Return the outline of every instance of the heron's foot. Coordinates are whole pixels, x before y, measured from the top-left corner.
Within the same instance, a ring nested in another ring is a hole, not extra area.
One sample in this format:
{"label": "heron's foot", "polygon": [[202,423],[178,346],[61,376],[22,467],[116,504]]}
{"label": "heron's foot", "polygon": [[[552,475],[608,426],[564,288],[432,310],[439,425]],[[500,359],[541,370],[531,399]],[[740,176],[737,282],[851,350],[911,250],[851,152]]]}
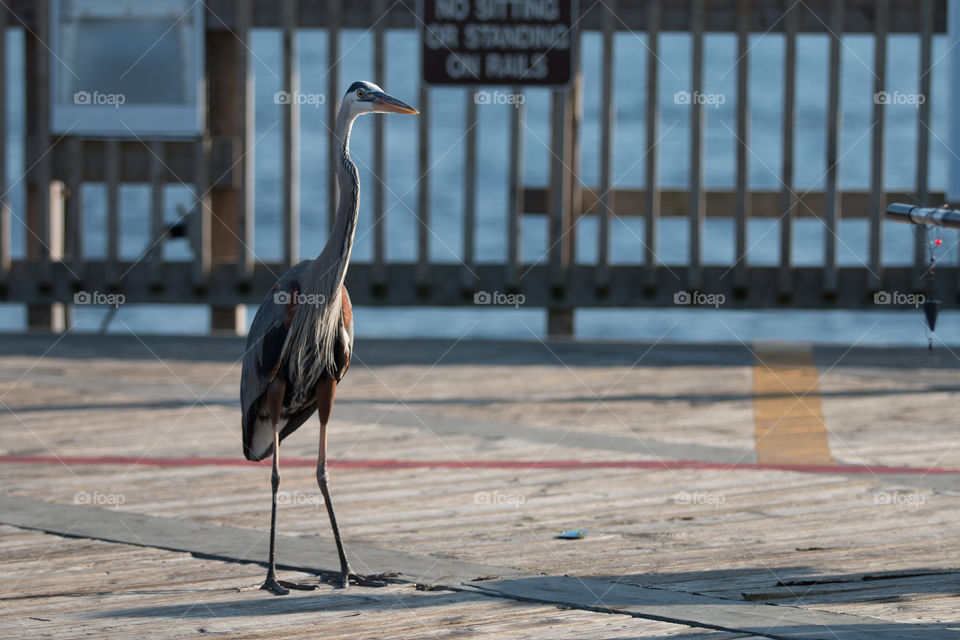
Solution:
{"label": "heron's foot", "polygon": [[263,590],[271,591],[274,595],[288,595],[290,590],[297,590],[306,591],[319,589],[319,585],[315,584],[306,584],[268,578],[260,588]]}
{"label": "heron's foot", "polygon": [[275,576],[269,575],[259,589],[269,591],[275,595],[280,596],[289,594],[289,589],[288,589],[281,585],[280,581],[277,580]]}
{"label": "heron's foot", "polygon": [[352,583],[359,586],[380,588],[388,586],[391,582],[395,582],[399,574],[395,572],[365,575],[361,575],[349,572],[346,577],[348,583]]}

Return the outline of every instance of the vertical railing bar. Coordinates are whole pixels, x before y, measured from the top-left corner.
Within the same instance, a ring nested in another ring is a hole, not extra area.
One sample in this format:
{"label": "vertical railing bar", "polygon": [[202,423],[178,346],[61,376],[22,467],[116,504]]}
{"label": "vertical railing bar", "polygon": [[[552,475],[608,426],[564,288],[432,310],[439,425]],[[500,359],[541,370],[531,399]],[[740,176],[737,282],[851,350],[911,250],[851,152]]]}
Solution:
{"label": "vertical railing bar", "polygon": [[[384,286],[386,279],[385,265],[386,221],[385,188],[386,172],[386,139],[385,134],[386,118],[377,117],[374,123],[374,151],[373,168],[376,176],[373,186],[373,215],[374,249],[372,269],[372,279],[375,286]],[[385,0],[374,0],[371,4],[372,12],[371,21],[375,21],[374,34],[374,82],[382,87],[385,83],[385,56],[384,25],[387,19],[382,17],[386,10]]]}
{"label": "vertical railing bar", "polygon": [[[29,168],[27,204],[28,210],[28,224],[33,232],[28,239],[28,248],[34,239],[37,252],[35,256],[38,262],[38,283],[50,285],[52,276],[52,260],[61,253],[54,245],[51,199],[52,161],[49,145],[51,141],[49,127],[49,59],[47,45],[49,38],[49,24],[48,3],[42,2],[35,5],[36,29],[27,35],[27,69],[30,79],[27,83],[27,134],[25,148],[25,166]],[[50,311],[51,328],[56,322],[57,311]],[[37,314],[42,315],[43,311],[38,307]]]}
{"label": "vertical railing bar", "polygon": [[120,142],[114,139],[106,140],[106,202],[107,224],[107,266],[105,276],[107,282],[113,285],[118,275],[119,243],[120,232],[119,219],[119,191],[121,162],[120,153]]}
{"label": "vertical railing bar", "polygon": [[838,169],[841,117],[840,102],[841,54],[841,39],[843,31],[844,0],[831,0],[830,23],[829,77],[827,122],[825,203],[824,266],[824,293],[829,296],[835,294],[838,286],[838,274],[836,260],[837,235],[839,231],[839,221],[841,216],[839,187],[838,183],[839,173]]}
{"label": "vertical railing bar", "polygon": [[691,28],[693,41],[692,54],[692,81],[690,105],[690,182],[689,205],[689,255],[688,286],[693,289],[701,287],[701,241],[702,227],[705,214],[705,202],[703,192],[703,155],[704,149],[703,136],[705,113],[698,97],[703,94],[703,49],[705,25],[705,0],[691,0]]}
{"label": "vertical railing bar", "polygon": [[[580,47],[578,42],[574,50],[574,79],[566,93],[564,148],[565,192],[567,196],[563,211],[562,239],[563,271],[562,277],[565,287],[569,282],[571,270],[575,264],[577,226],[583,211],[583,184],[580,177],[582,169],[580,134],[583,117],[583,84],[582,59],[579,53]],[[576,30],[575,37],[579,40],[581,32]]]}
{"label": "vertical railing bar", "polygon": [[209,176],[209,164],[211,141],[208,135],[204,134],[194,145],[194,186],[197,199],[191,216],[194,257],[192,275],[194,286],[199,288],[206,286],[210,273],[212,258],[212,197],[210,193]]}
{"label": "vertical railing bar", "polygon": [[883,232],[883,214],[885,206],[883,171],[884,167],[884,132],[886,103],[880,99],[881,92],[885,91],[888,23],[889,19],[889,0],[876,0],[875,8],[874,41],[874,99],[872,119],[873,125],[871,147],[871,199],[869,243],[869,261],[868,287],[875,290],[881,287],[881,252]]}
{"label": "vertical railing bar", "polygon": [[[8,202],[7,191],[7,108],[6,101],[9,94],[5,89],[0,97],[0,285],[5,284],[9,276],[11,265],[11,214]],[[0,7],[0,87],[7,87],[6,68],[6,28],[8,22],[7,7]]]}
{"label": "vertical railing bar", "polygon": [[612,142],[613,132],[613,121],[615,117],[613,96],[614,88],[613,78],[614,56],[614,13],[617,9],[617,0],[609,0],[602,11],[603,44],[602,63],[602,87],[600,165],[600,190],[599,215],[597,228],[598,240],[596,286],[605,289],[609,284],[609,237],[610,213],[614,205],[614,197],[612,191],[612,176],[613,154]]}
{"label": "vertical railing bar", "polygon": [[300,203],[299,162],[300,149],[299,142],[300,117],[298,100],[294,99],[299,89],[298,51],[297,34],[297,0],[283,0],[282,9],[283,46],[283,89],[291,98],[286,104],[281,106],[282,130],[282,180],[283,254],[284,263],[288,268],[299,262]]}
{"label": "vertical railing bar", "polygon": [[566,122],[564,107],[566,102],[564,90],[553,90],[551,109],[551,150],[549,180],[549,195],[547,199],[549,207],[548,238],[548,254],[551,285],[555,285],[560,278],[559,273],[562,267],[562,239],[561,241],[564,202],[565,198],[563,157],[564,129]]}
{"label": "vertical railing bar", "polygon": [[[916,177],[916,193],[917,203],[922,206],[929,206],[929,180],[928,182],[931,102],[932,50],[934,21],[934,0],[920,0],[919,10],[920,18],[920,43],[919,94],[925,98],[918,106],[918,119]],[[914,228],[917,235],[914,254],[915,278],[920,279],[925,270],[927,263],[927,231],[925,226],[919,225]]]}
{"label": "vertical railing bar", "polygon": [[237,84],[240,89],[240,153],[244,155],[240,161],[240,195],[238,204],[237,229],[239,259],[237,263],[237,274],[239,282],[249,282],[253,275],[254,239],[255,222],[254,175],[254,153],[250,146],[256,138],[254,123],[256,98],[254,93],[253,68],[250,62],[250,24],[253,18],[253,0],[238,0],[236,12],[237,19],[236,30],[237,36],[244,45],[236,48]]}
{"label": "vertical railing bar", "polygon": [[82,281],[84,276],[84,233],[82,195],[82,169],[84,165],[83,148],[83,141],[75,136],[67,138],[66,151],[69,159],[66,178],[67,188],[65,231],[66,247],[68,248],[70,268],[75,279]]}
{"label": "vertical railing bar", "polygon": [[249,282],[253,273],[255,217],[255,176],[254,151],[250,147],[256,138],[255,127],[255,101],[253,69],[250,63],[250,39],[252,15],[252,0],[238,0],[236,11],[236,30],[243,46],[236,48],[236,63],[240,93],[240,152],[242,156],[240,163],[240,191],[238,201],[238,229],[239,243],[238,278],[240,282]]}
{"label": "vertical railing bar", "polygon": [[465,142],[464,207],[463,263],[462,282],[465,288],[474,282],[473,276],[475,264],[474,248],[475,244],[477,164],[477,132],[478,114],[477,102],[479,94],[476,90],[466,90],[465,94],[466,102],[466,113],[465,124],[467,128]]}
{"label": "vertical railing bar", "polygon": [[430,269],[429,243],[430,187],[429,165],[430,155],[430,121],[429,92],[422,78],[419,93],[419,107],[422,111],[418,117],[419,148],[418,153],[418,194],[419,222],[417,240],[418,262],[416,281],[418,287],[425,288],[429,286],[431,274]]}
{"label": "vertical railing bar", "polygon": [[737,125],[736,172],[735,249],[734,286],[743,290],[747,283],[747,227],[751,212],[748,157],[750,130],[749,87],[749,36],[752,23],[753,0],[738,0],[737,39],[738,43],[737,88]]}
{"label": "vertical railing bar", "polygon": [[796,108],[796,58],[799,9],[794,0],[784,0],[784,31],[785,35],[784,52],[784,93],[782,129],[782,156],[780,236],[780,266],[778,276],[778,293],[781,298],[790,296],[792,288],[792,224],[796,203],[793,178]]}
{"label": "vertical railing bar", "polygon": [[338,197],[338,186],[334,170],[338,152],[338,144],[335,137],[336,120],[340,97],[345,91],[340,86],[339,72],[341,11],[341,0],[328,0],[325,4],[327,12],[327,81],[327,116],[328,138],[328,159],[329,165],[327,173],[328,201],[328,229],[332,229],[336,213]]}
{"label": "vertical railing bar", "polygon": [[659,139],[660,113],[658,93],[660,9],[661,0],[650,0],[647,7],[648,40],[647,75],[646,156],[645,231],[645,262],[648,272],[648,285],[655,283],[658,261],[658,230],[661,204],[659,185]]}
{"label": "vertical railing bar", "polygon": [[525,122],[525,97],[521,101],[522,87],[513,87],[513,92],[518,98],[511,112],[509,133],[510,137],[509,192],[507,235],[507,264],[506,283],[512,288],[518,285],[518,273],[521,257],[520,253],[521,221],[524,205],[523,182],[523,166]]}
{"label": "vertical railing bar", "polygon": [[151,192],[150,201],[150,225],[151,231],[150,240],[151,252],[150,256],[151,274],[151,281],[154,286],[163,282],[163,249],[165,233],[163,215],[165,181],[164,177],[166,152],[166,146],[164,142],[155,140],[149,143],[150,155],[149,175]]}

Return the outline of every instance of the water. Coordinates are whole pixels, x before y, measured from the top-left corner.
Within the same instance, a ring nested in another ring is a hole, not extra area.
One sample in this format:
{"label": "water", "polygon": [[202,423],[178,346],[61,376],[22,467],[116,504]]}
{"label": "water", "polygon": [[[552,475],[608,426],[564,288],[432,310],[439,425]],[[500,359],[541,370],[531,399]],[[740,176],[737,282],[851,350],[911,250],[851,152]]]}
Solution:
{"label": "water", "polygon": [[[732,341],[771,338],[848,343],[863,340],[876,344],[926,344],[917,312],[746,312],[656,310],[584,310],[577,315],[577,336],[590,337]],[[466,92],[461,89],[436,89],[428,105],[417,105],[431,116],[430,255],[437,262],[457,263],[462,252],[463,138]],[[256,258],[267,261],[280,258],[280,108],[272,98],[280,86],[280,33],[276,30],[255,30],[252,49],[256,83]],[[545,333],[544,312],[532,309],[363,309],[358,315],[358,335],[481,336],[526,338]],[[780,172],[783,39],[775,33],[751,40],[751,128],[750,185],[756,189],[778,189]],[[644,34],[622,33],[616,37],[614,179],[618,188],[644,187],[646,49]],[[477,261],[496,262],[505,259],[509,104],[479,107]],[[842,66],[841,188],[869,188],[870,116],[873,105],[872,37],[845,35]],[[796,170],[794,180],[798,193],[824,188],[827,35],[803,35],[799,40]],[[416,117],[389,116],[387,123],[387,260],[404,262],[416,259],[417,199]],[[706,39],[706,93],[724,95],[726,103],[707,110],[705,183],[708,188],[732,188],[735,177],[735,36],[711,33]],[[670,33],[661,39],[660,102],[662,121],[659,155],[662,187],[683,189],[688,181],[689,107],[674,103],[673,94],[690,86],[690,36]],[[326,240],[326,107],[301,110],[301,256],[316,255]],[[24,255],[22,160],[22,37],[9,31],[8,72],[13,79],[9,100],[11,134],[8,152],[15,258]],[[916,108],[909,105],[888,105],[885,180],[889,190],[912,191],[915,178]],[[583,39],[584,78],[583,179],[589,185],[599,181],[600,35],[588,32]],[[208,312],[201,307],[128,306],[121,309],[110,330],[173,333],[204,333]],[[946,38],[938,35],[934,43],[932,126],[930,188],[943,191],[946,184],[948,124]],[[524,178],[528,185],[545,185],[549,176],[549,91],[528,90]],[[373,127],[369,116],[356,125],[351,146],[364,190],[354,256],[361,261],[372,257]],[[418,84],[418,44],[414,32],[388,31],[387,91],[415,103]],[[148,244],[148,186],[128,185],[121,189],[121,253],[124,259],[139,258]],[[894,34],[889,41],[887,92],[911,93],[917,89],[918,38]],[[300,37],[301,92],[323,94],[326,89],[326,37],[321,31],[305,30]],[[613,264],[639,264],[642,260],[643,220],[625,216],[611,221],[610,253]],[[372,34],[347,30],[342,35],[342,84],[372,76]],[[85,185],[87,255],[105,257],[105,186]],[[776,220],[756,219],[748,225],[748,259],[751,264],[774,265],[780,257]],[[797,265],[818,265],[822,259],[823,226],[815,219],[795,220],[793,251]],[[867,221],[846,219],[839,225],[838,264],[859,266],[867,257]],[[732,220],[706,220],[704,263],[726,265],[734,259]],[[686,221],[667,217],[660,226],[660,260],[669,265],[686,263],[689,253]],[[882,251],[886,265],[906,265],[912,261],[912,234],[907,226],[886,224]],[[523,262],[545,262],[547,253],[545,216],[525,216],[522,231]],[[578,222],[576,260],[587,264],[596,258],[596,221],[588,217]],[[172,222],[194,200],[190,187],[168,186],[165,217]],[[18,330],[24,325],[20,305],[0,305],[0,330]],[[76,330],[97,330],[104,309],[78,307]],[[190,259],[184,241],[171,241],[163,249],[168,260]],[[941,259],[957,261],[956,233],[945,232]],[[960,345],[960,331],[952,334],[953,314],[943,313],[941,338]]]}

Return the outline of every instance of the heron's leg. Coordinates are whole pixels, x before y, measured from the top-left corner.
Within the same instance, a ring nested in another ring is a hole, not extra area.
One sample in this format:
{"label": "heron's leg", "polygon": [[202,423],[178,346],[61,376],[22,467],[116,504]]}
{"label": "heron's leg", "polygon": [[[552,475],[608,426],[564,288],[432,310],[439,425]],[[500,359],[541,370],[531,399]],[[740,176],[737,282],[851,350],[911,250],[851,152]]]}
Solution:
{"label": "heron's leg", "polygon": [[335,396],[337,382],[332,379],[324,379],[319,382],[316,389],[316,396],[318,415],[320,422],[320,433],[317,472],[317,478],[318,484],[325,501],[326,508],[335,539],[341,566],[341,583],[344,588],[349,587],[349,578],[352,573],[344,550],[329,490],[327,466],[327,427],[332,410]]}
{"label": "heron's leg", "polygon": [[336,388],[336,381],[324,379],[317,385],[316,394],[318,413],[321,423],[317,473],[317,481],[324,499],[330,522],[333,531],[341,565],[340,585],[346,589],[351,581],[359,585],[377,587],[386,586],[391,578],[395,578],[398,574],[387,574],[372,576],[362,576],[354,573],[351,569],[345,553],[329,491],[327,464],[327,427],[332,410]]}
{"label": "heron's leg", "polygon": [[273,428],[273,460],[271,482],[272,491],[271,524],[269,551],[269,564],[267,577],[261,588],[270,591],[276,595],[285,595],[289,593],[288,588],[305,589],[312,589],[316,587],[280,581],[277,579],[275,563],[275,548],[277,505],[277,494],[280,481],[279,464],[279,449],[280,431],[279,424],[286,384],[282,379],[276,378],[270,384],[266,392],[267,408]]}
{"label": "heron's leg", "polygon": [[289,590],[281,586],[277,578],[275,564],[275,549],[277,502],[277,496],[280,479],[278,462],[279,440],[279,425],[274,421],[274,433],[273,456],[271,483],[272,489],[271,523],[269,549],[269,564],[267,577],[261,589],[270,591],[276,595],[287,595]]}

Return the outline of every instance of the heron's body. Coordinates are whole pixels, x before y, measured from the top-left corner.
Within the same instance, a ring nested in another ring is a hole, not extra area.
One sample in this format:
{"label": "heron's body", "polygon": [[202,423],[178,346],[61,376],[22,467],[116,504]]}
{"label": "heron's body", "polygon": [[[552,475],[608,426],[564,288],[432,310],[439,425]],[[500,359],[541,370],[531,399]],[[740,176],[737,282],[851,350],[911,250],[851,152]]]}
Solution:
{"label": "heron's body", "polygon": [[[346,373],[352,352],[354,328],[351,303],[345,285],[340,288],[340,314],[334,341],[330,345],[315,341],[315,349],[306,349],[294,354],[290,348],[290,330],[297,311],[297,300],[310,300],[300,284],[313,261],[303,261],[284,274],[265,297],[258,313],[253,322],[247,342],[241,385],[241,404],[243,412],[243,433],[244,455],[248,460],[260,461],[273,453],[273,427],[265,400],[266,390],[272,380],[281,379],[286,385],[278,423],[281,441],[308,420],[317,409],[315,391],[318,383],[325,379],[340,381]],[[332,351],[335,368],[331,371],[325,369],[323,354]],[[291,301],[286,304],[273,304],[277,296]]]}
{"label": "heron's body", "polygon": [[338,113],[334,134],[340,144],[340,151],[334,162],[340,194],[335,220],[327,243],[316,259],[301,262],[281,276],[262,301],[248,335],[241,379],[243,451],[247,460],[258,461],[273,455],[270,553],[268,575],[263,587],[279,595],[288,593],[275,574],[276,495],[280,484],[278,444],[303,424],[316,412],[321,425],[317,472],[317,480],[323,496],[340,557],[343,586],[347,587],[349,578],[364,580],[351,573],[341,540],[328,487],[326,436],[337,385],[349,367],[353,346],[353,316],[349,296],[344,285],[355,234],[360,193],[357,169],[349,155],[349,139],[354,119],[364,113],[418,113],[415,109],[387,95],[378,86],[364,82],[351,84]]}

